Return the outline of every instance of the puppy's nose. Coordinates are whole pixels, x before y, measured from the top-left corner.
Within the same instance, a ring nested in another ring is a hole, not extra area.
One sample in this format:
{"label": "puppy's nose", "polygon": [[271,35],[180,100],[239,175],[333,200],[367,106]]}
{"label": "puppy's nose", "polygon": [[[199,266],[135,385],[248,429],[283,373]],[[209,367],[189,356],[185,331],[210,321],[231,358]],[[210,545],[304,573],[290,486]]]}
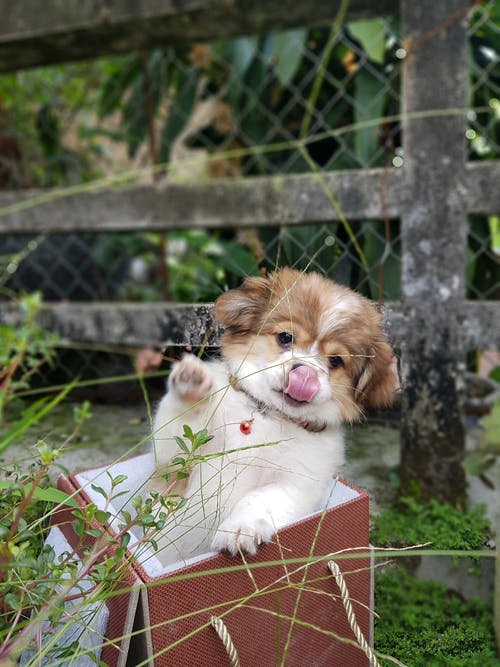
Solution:
{"label": "puppy's nose", "polygon": [[292,398],[300,402],[310,402],[320,389],[320,384],[316,373],[313,368],[307,365],[298,363],[293,365],[288,376],[288,383],[285,389],[285,393]]}

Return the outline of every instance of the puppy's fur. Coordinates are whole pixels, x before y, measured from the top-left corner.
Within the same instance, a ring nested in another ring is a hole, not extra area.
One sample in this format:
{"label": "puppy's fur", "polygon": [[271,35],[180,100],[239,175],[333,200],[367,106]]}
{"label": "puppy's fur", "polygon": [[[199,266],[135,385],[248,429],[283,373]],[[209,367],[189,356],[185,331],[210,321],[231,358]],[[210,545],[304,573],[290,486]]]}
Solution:
{"label": "puppy's fur", "polygon": [[367,299],[314,273],[304,274],[286,268],[268,277],[247,278],[241,288],[224,293],[215,303],[215,318],[223,325],[222,360],[205,363],[189,354],[174,366],[168,382],[168,392],[159,405],[154,422],[154,439],[157,474],[152,487],[165,491],[169,485],[161,476],[172,459],[181,453],[174,437],[182,434],[182,424],[189,424],[194,433],[205,428],[215,437],[196,452],[205,459],[192,469],[185,489],[180,489],[188,500],[162,532],[158,557],[166,563],[211,549],[254,554],[259,543],[270,541],[278,528],[316,510],[327,482],[336,475],[344,459],[342,424],[358,419],[366,406],[388,406],[398,385],[393,354],[383,335],[380,315]]}

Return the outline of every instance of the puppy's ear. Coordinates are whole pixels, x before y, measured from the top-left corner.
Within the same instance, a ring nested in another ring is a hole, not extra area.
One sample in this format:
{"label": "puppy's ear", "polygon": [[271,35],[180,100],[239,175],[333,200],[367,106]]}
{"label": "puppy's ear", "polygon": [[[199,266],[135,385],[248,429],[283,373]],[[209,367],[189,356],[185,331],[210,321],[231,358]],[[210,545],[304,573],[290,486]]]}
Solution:
{"label": "puppy's ear", "polygon": [[361,371],[355,380],[355,398],[358,403],[372,407],[389,407],[393,402],[395,394],[400,388],[397,366],[397,360],[388,344],[379,340],[373,344]]}
{"label": "puppy's ear", "polygon": [[214,312],[216,320],[222,324],[228,333],[235,334],[246,334],[257,329],[269,307],[271,299],[272,285],[271,279],[267,277],[248,277],[240,288],[230,290],[217,298],[214,305]]}

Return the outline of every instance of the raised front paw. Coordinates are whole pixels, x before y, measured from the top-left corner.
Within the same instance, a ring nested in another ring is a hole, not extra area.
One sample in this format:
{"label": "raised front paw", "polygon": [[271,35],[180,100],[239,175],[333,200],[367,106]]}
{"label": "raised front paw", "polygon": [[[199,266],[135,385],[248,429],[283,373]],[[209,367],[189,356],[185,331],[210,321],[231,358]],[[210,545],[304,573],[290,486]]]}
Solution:
{"label": "raised front paw", "polygon": [[262,518],[250,521],[240,521],[236,519],[229,518],[221,523],[212,541],[212,545],[213,550],[222,551],[227,551],[233,556],[237,554],[241,551],[250,555],[255,555],[259,545],[270,541],[275,531],[270,521]]}
{"label": "raised front paw", "polygon": [[192,404],[199,401],[208,395],[212,386],[212,379],[204,363],[193,355],[186,355],[182,360],[175,365],[171,374],[169,383],[170,389],[176,392],[182,400]]}

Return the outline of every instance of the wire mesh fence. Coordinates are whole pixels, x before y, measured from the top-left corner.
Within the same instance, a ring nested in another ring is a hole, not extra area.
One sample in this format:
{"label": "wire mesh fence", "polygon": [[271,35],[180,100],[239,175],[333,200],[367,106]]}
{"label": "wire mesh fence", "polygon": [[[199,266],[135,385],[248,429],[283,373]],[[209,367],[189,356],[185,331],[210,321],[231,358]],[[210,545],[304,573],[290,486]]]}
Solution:
{"label": "wire mesh fence", "polygon": [[[396,16],[347,22],[342,27],[302,29],[251,37],[239,37],[208,44],[199,43],[88,63],[13,74],[0,78],[0,189],[64,186],[133,170],[133,179],[179,182],[353,169],[403,167],[404,155],[400,116],[400,77],[406,55]],[[236,211],[234,230],[197,230],[145,233],[54,234],[36,238],[8,234],[0,237],[2,282],[15,291],[39,289],[46,300],[140,300],[209,301],[245,276],[283,264],[321,272],[378,300],[392,300],[400,297],[401,253],[399,220],[357,220],[317,225],[238,229]],[[497,159],[500,152],[500,40],[497,4],[492,0],[475,6],[469,16],[470,107],[465,138],[471,160]],[[471,218],[466,275],[468,299],[498,299],[500,289],[499,248],[500,217],[486,216]]]}

